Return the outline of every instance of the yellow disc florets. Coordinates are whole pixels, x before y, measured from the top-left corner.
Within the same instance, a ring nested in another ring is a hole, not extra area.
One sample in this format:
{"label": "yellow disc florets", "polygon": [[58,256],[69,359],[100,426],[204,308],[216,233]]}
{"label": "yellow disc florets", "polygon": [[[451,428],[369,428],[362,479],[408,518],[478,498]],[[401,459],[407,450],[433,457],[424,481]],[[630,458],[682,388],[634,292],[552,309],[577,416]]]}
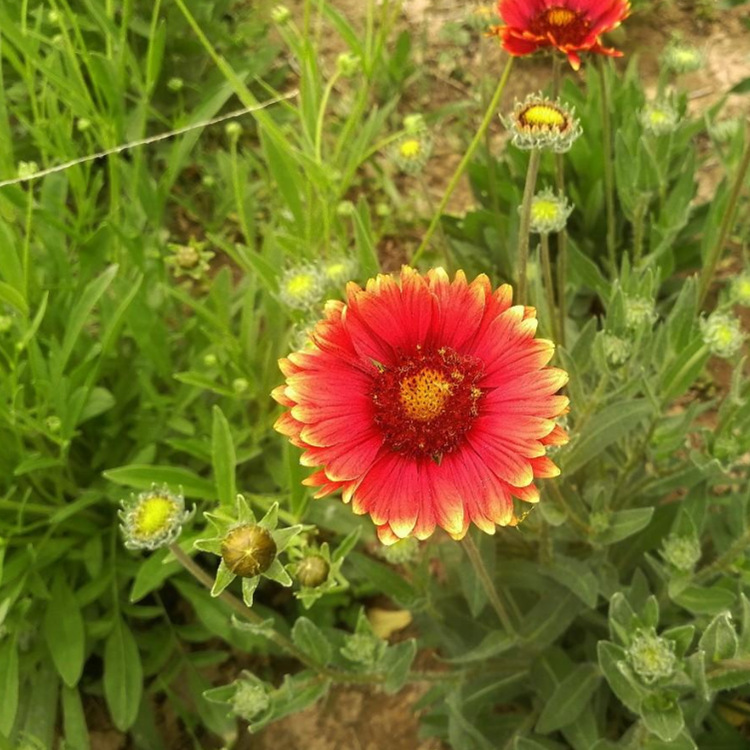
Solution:
{"label": "yellow disc florets", "polygon": [[171,493],[165,485],[162,489],[153,488],[149,491],[141,493],[136,497],[121,502],[122,509],[119,514],[122,521],[121,527],[125,540],[125,546],[132,549],[155,549],[169,544],[177,538],[185,521],[190,517],[191,513],[185,511],[183,494],[176,495]]}
{"label": "yellow disc florets", "polygon": [[535,233],[542,234],[556,233],[563,230],[572,211],[573,207],[564,196],[556,195],[551,189],[547,188],[534,195],[531,206],[531,219],[530,230]]}
{"label": "yellow disc florets", "polygon": [[307,309],[319,302],[323,294],[325,284],[318,269],[310,264],[302,264],[286,270],[280,281],[280,298],[288,306],[295,309]]}
{"label": "yellow disc florets", "polygon": [[558,153],[567,152],[582,132],[579,120],[574,117],[574,110],[564,105],[558,100],[553,100],[539,95],[529,95],[523,102],[517,102],[511,114],[503,120],[511,135],[513,144],[522,150],[541,149],[550,149]]}

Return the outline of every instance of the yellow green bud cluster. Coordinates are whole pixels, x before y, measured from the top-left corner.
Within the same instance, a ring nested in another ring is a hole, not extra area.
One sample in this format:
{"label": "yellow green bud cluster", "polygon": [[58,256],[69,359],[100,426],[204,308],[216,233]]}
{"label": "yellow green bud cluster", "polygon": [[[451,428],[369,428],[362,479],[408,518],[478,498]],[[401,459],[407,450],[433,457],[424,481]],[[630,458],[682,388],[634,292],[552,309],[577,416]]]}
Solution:
{"label": "yellow green bud cluster", "polygon": [[353,278],[357,271],[357,262],[352,258],[344,256],[336,257],[324,262],[321,266],[321,273],[328,286],[336,288],[340,288]]}
{"label": "yellow green bud cluster", "polygon": [[734,278],[729,287],[729,296],[731,304],[737,304],[746,307],[750,307],[750,272],[745,272]]}
{"label": "yellow green bud cluster", "polygon": [[153,486],[151,490],[121,501],[121,508],[119,514],[125,546],[130,549],[145,549],[152,550],[169,545],[177,539],[185,522],[191,517],[192,511],[185,511],[184,498],[182,494],[173,494],[165,484],[160,490]]}
{"label": "yellow green bud cluster", "polygon": [[620,367],[629,359],[632,352],[632,345],[630,341],[619,337],[613,334],[604,332],[602,335],[602,344],[603,350],[607,363],[613,367]]}
{"label": "yellow green bud cluster", "polygon": [[580,121],[574,116],[575,108],[564,105],[559,99],[553,100],[540,94],[531,94],[523,102],[517,101],[511,114],[501,120],[509,131],[513,145],[522,150],[548,149],[558,153],[567,152],[582,132]]}
{"label": "yellow green bud cluster", "polygon": [[281,277],[279,295],[282,302],[290,308],[302,310],[306,310],[320,302],[323,296],[326,285],[324,278],[317,267],[308,263],[303,263],[287,269]]}
{"label": "yellow green bud cluster", "polygon": [[653,628],[647,628],[636,632],[628,649],[628,660],[633,670],[645,684],[652,684],[657,681],[668,678],[674,673],[676,665],[676,657],[674,651],[675,645],[673,641],[657,636]]}
{"label": "yellow green bud cluster", "polygon": [[164,261],[170,267],[177,278],[184,275],[196,280],[202,280],[210,269],[210,261],[216,253],[206,249],[208,244],[191,238],[187,245],[172,243],[167,244],[171,254]]}
{"label": "yellow green bud cluster", "polygon": [[432,140],[428,130],[407,134],[395,143],[391,150],[391,159],[399,171],[411,175],[418,174],[425,166],[432,152]]}
{"label": "yellow green bud cluster", "polygon": [[665,69],[673,73],[682,74],[693,72],[699,70],[704,65],[704,56],[698,48],[675,39],[667,47],[661,57],[661,62]]}
{"label": "yellow green bud cluster", "polygon": [[637,330],[643,327],[651,327],[658,317],[652,301],[642,297],[632,297],[625,300],[625,322],[628,329]]}
{"label": "yellow green bud cluster", "polygon": [[259,522],[242,495],[237,495],[235,507],[230,511],[222,507],[212,513],[204,513],[214,531],[214,536],[198,540],[193,544],[197,549],[214,554],[221,558],[211,592],[211,596],[218,596],[237,577],[241,578],[243,599],[248,606],[252,606],[253,596],[261,577],[269,578],[284,586],[291,586],[293,581],[279,559],[279,555],[303,528],[299,525],[278,529],[278,503],[273,504]]}
{"label": "yellow green bud cluster", "polygon": [[701,556],[701,549],[698,540],[694,537],[671,534],[664,540],[661,553],[664,560],[680,572],[687,573],[691,573]]}
{"label": "yellow green bud cluster", "polygon": [[652,135],[658,136],[673,133],[676,129],[679,122],[679,115],[675,107],[667,101],[649,102],[644,109],[639,112],[639,119],[645,131]]}
{"label": "yellow green bud cluster", "polygon": [[555,194],[550,188],[546,188],[532,197],[530,232],[546,235],[560,232],[565,228],[567,221],[574,208],[563,194]]}
{"label": "yellow green bud cluster", "polygon": [[706,318],[702,319],[700,323],[702,337],[704,342],[712,354],[719,357],[728,358],[739,352],[742,347],[744,339],[739,320],[731,314],[719,312],[714,312]]}
{"label": "yellow green bud cluster", "polygon": [[237,685],[232,701],[232,709],[234,714],[246,721],[250,721],[266,711],[270,705],[270,699],[266,690],[263,685],[250,682],[246,680],[241,680]]}

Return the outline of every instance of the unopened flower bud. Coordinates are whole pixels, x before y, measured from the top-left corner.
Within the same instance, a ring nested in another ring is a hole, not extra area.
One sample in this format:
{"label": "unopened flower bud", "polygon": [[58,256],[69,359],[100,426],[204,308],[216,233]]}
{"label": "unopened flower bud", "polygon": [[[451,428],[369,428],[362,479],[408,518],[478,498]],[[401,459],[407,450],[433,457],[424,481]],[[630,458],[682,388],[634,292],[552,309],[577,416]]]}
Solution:
{"label": "unopened flower bud", "polygon": [[674,672],[676,661],[673,641],[657,636],[653,628],[638,630],[628,650],[628,658],[633,671],[647,684],[652,684],[658,680],[670,677]]}
{"label": "unopened flower bud", "polygon": [[396,143],[391,152],[392,158],[398,169],[408,174],[415,174],[419,173],[426,163],[430,155],[432,148],[432,143],[428,133],[424,130],[423,132],[408,136]]}
{"label": "unopened flower bud", "polygon": [[203,363],[205,367],[209,368],[216,367],[218,360],[215,354],[211,353],[207,353],[203,358]]}
{"label": "unopened flower bud", "polygon": [[353,662],[365,665],[371,665],[375,663],[382,641],[372,634],[364,633],[355,633],[348,637],[345,644],[341,649],[341,653],[348,659]]}
{"label": "unopened flower bud", "polygon": [[650,327],[656,321],[657,315],[652,301],[641,297],[634,297],[626,300],[625,307],[625,318],[626,326],[633,331],[645,326]]}
{"label": "unopened flower bud", "polygon": [[296,575],[297,579],[302,586],[310,588],[315,588],[326,582],[330,569],[329,563],[320,555],[315,554],[305,557],[299,564],[297,568]]}
{"label": "unopened flower bud", "polygon": [[422,115],[417,113],[405,116],[403,120],[403,127],[407,135],[418,135],[423,133],[427,130],[427,126]]}
{"label": "unopened flower bud", "polygon": [[184,82],[182,78],[176,77],[171,77],[167,83],[167,88],[171,91],[175,93],[181,91],[184,86]]}
{"label": "unopened flower bud", "polygon": [[237,121],[233,121],[228,123],[225,127],[225,132],[227,136],[230,140],[235,141],[242,135],[243,129],[241,125]]}
{"label": "unopened flower bud", "polygon": [[[546,235],[562,231],[565,227],[568,219],[574,208],[563,195],[557,195],[551,189],[547,188],[538,193],[532,198],[530,232]],[[519,214],[523,208],[519,207]]]}
{"label": "unopened flower bud", "polygon": [[539,94],[529,96],[522,102],[517,102],[511,114],[506,118],[502,118],[511,135],[513,145],[522,150],[549,149],[557,153],[563,153],[569,150],[582,131],[579,120],[574,116],[574,108],[569,108],[557,100],[552,100]]}
{"label": "unopened flower bud", "polygon": [[704,342],[714,356],[725,358],[733,356],[742,348],[744,338],[739,321],[736,317],[726,313],[714,312],[700,322],[701,331]]}
{"label": "unopened flower bud", "polygon": [[629,358],[632,351],[632,346],[630,341],[609,333],[602,333],[602,344],[607,363],[613,367],[621,367]]}
{"label": "unopened flower bud", "polygon": [[192,513],[185,510],[183,494],[175,495],[165,486],[161,490],[153,489],[121,502],[122,509],[119,514],[122,521],[121,529],[125,538],[125,547],[132,549],[147,549],[151,550],[171,544],[180,534],[182,526]]}
{"label": "unopened flower bud", "polygon": [[591,514],[590,519],[591,530],[596,534],[602,533],[608,529],[609,529],[611,522],[610,514],[602,511],[598,511]]}
{"label": "unopened flower bud", "polygon": [[237,576],[248,578],[253,578],[268,570],[276,557],[277,547],[272,535],[268,530],[256,524],[243,524],[230,530],[224,538],[221,544],[221,557],[228,569]]}
{"label": "unopened flower bud", "polygon": [[750,307],[750,272],[745,272],[734,278],[729,288],[729,295],[731,303],[740,305],[744,307]]}
{"label": "unopened flower bud", "polygon": [[664,540],[663,547],[661,554],[665,561],[681,572],[688,573],[692,571],[699,560],[701,555],[700,544],[696,538],[671,534]]}
{"label": "unopened flower bud", "polygon": [[344,217],[348,217],[353,215],[355,211],[355,207],[353,202],[348,200],[343,200],[337,205],[336,212],[338,216]]}
{"label": "unopened flower bud", "polygon": [[23,179],[24,178],[28,178],[40,170],[37,163],[33,161],[25,162],[27,161],[20,161],[18,165],[18,177]]}
{"label": "unopened flower bud", "polygon": [[408,563],[414,560],[418,550],[419,544],[416,538],[412,537],[407,537],[387,546],[382,546],[380,550],[381,555],[389,564],[398,565]]}
{"label": "unopened flower bud", "polygon": [[62,423],[59,417],[53,415],[48,417],[45,421],[48,430],[53,434],[59,432],[62,426]]}
{"label": "unopened flower bud", "polygon": [[76,127],[79,132],[84,132],[88,130],[91,126],[91,120],[87,118],[79,118],[76,123]]}
{"label": "unopened flower bud", "polygon": [[347,78],[356,75],[359,71],[361,67],[361,58],[348,52],[344,52],[339,54],[336,61],[336,66],[338,73],[342,76]]}
{"label": "unopened flower bud", "polygon": [[307,309],[320,301],[324,291],[324,284],[318,269],[310,264],[301,264],[285,271],[280,281],[280,295],[282,302],[294,309]]}
{"label": "unopened flower bud", "polygon": [[232,699],[232,707],[235,714],[246,721],[250,721],[267,710],[270,704],[270,699],[264,687],[260,684],[255,684],[247,680],[242,680],[236,684],[236,690]]}
{"label": "unopened flower bud", "polygon": [[709,126],[709,133],[714,140],[719,143],[726,143],[732,139],[742,127],[742,120],[739,118],[729,118],[715,122]]}
{"label": "unopened flower bud", "polygon": [[669,44],[662,56],[661,60],[664,67],[671,72],[679,74],[684,74],[698,70],[703,66],[704,60],[702,53],[694,46],[681,43],[677,40]]}
{"label": "unopened flower bud", "polygon": [[284,25],[291,19],[291,11],[285,5],[278,5],[271,9],[271,20],[278,25]]}
{"label": "unopened flower bud", "polygon": [[677,110],[670,103],[666,102],[656,102],[648,104],[639,114],[640,121],[645,131],[655,136],[665,135],[674,132],[678,124],[679,118]]}
{"label": "unopened flower bud", "polygon": [[246,393],[248,390],[250,385],[248,380],[244,378],[235,378],[232,383],[232,387],[235,393],[239,395]]}

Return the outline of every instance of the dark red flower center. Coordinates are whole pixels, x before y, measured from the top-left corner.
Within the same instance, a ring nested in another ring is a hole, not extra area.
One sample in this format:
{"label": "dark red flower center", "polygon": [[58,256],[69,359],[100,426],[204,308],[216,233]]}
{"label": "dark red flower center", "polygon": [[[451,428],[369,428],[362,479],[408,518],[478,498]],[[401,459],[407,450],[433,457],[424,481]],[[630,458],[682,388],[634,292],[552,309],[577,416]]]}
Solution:
{"label": "dark red flower center", "polygon": [[584,41],[590,30],[590,24],[583,13],[561,6],[554,6],[547,9],[532,20],[530,24],[530,30],[536,35],[548,38],[557,46],[576,45]]}
{"label": "dark red flower center", "polygon": [[393,367],[380,367],[371,394],[375,410],[375,421],[382,433],[386,445],[393,451],[414,457],[429,457],[439,462],[443,454],[452,452],[459,447],[478,414],[478,403],[483,394],[477,383],[483,374],[483,365],[477,358],[461,355],[446,346],[430,353],[418,346],[414,354],[405,356]]}

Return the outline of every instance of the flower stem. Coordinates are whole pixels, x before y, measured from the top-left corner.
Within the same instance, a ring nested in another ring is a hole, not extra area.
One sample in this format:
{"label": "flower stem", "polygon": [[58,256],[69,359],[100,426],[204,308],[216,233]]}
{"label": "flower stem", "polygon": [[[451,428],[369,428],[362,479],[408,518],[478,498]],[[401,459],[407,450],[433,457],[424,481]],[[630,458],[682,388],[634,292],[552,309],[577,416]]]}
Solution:
{"label": "flower stem", "polygon": [[746,530],[743,534],[734,541],[727,550],[712,563],[696,573],[692,580],[697,583],[703,583],[710,579],[713,575],[720,573],[732,565],[742,554],[746,550],[750,540],[750,530]]}
{"label": "flower stem", "polygon": [[729,233],[733,225],[738,203],[750,164],[750,126],[745,133],[745,143],[743,156],[737,171],[727,207],[724,213],[719,233],[700,274],[699,285],[698,308],[702,307],[708,292]]}
{"label": "flower stem", "polygon": [[601,62],[600,70],[601,90],[601,103],[604,161],[604,176],[607,223],[606,246],[613,276],[617,274],[617,262],[615,250],[615,232],[616,222],[614,193],[615,189],[613,167],[613,141],[611,124],[609,87],[605,60]]}
{"label": "flower stem", "polygon": [[526,304],[527,271],[529,250],[529,234],[531,219],[531,207],[537,180],[541,155],[541,149],[533,149],[530,154],[522,203],[517,246],[518,259],[517,304]]}
{"label": "flower stem", "polygon": [[508,635],[515,636],[516,634],[507,611],[501,600],[485,566],[478,549],[471,536],[468,533],[463,540],[463,545],[469,559],[481,583],[490,602]]}
{"label": "flower stem", "polygon": [[556,312],[555,295],[550,258],[549,239],[549,235],[544,232],[541,236],[541,255],[544,283],[546,293],[549,322],[549,327],[550,335],[556,336],[556,321],[561,324],[557,317]]}
{"label": "flower stem", "polygon": [[443,212],[462,175],[482,140],[495,114],[512,69],[513,57],[509,56],[502,75],[480,125],[461,161],[452,176],[422,241],[412,257],[411,263],[415,265],[426,249],[440,221]]}

